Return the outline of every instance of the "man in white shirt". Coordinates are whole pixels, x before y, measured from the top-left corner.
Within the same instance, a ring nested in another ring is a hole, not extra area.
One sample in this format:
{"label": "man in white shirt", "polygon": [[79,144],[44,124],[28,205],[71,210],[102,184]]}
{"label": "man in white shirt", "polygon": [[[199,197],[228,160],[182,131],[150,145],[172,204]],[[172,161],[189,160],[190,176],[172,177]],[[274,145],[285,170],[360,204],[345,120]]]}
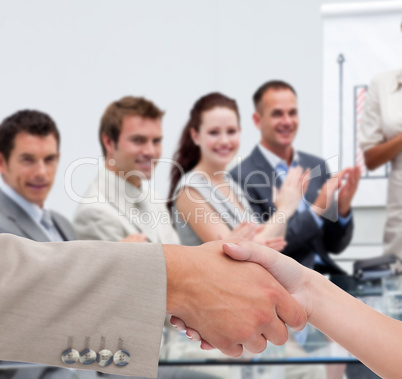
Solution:
{"label": "man in white shirt", "polygon": [[162,118],[164,113],[152,102],[144,98],[128,96],[110,104],[105,111],[101,120],[99,132],[99,138],[105,159],[104,166],[83,197],[89,199],[97,199],[89,203],[82,203],[78,206],[74,219],[74,226],[80,239],[119,241],[125,239],[135,242],[178,243],[178,238],[171,224],[170,215],[164,203],[154,201],[158,197],[149,185],[149,181],[153,175],[153,171],[162,152]]}
{"label": "man in white shirt", "polygon": [[56,212],[46,209],[45,202],[54,182],[59,160],[60,135],[55,123],[47,114],[33,110],[22,110],[6,118],[0,125],[0,232],[13,234],[41,242],[52,241],[62,241],[75,239],[75,234],[71,225],[66,218]]}

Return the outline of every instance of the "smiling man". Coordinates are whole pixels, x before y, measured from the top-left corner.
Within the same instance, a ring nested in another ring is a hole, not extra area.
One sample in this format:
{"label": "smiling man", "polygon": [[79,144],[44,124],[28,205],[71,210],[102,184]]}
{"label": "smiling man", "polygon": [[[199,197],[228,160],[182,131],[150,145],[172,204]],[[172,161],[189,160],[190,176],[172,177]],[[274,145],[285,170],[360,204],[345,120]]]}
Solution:
{"label": "smiling man", "polygon": [[[344,250],[352,238],[353,226],[351,203],[359,181],[360,171],[357,167],[344,169],[336,178],[332,178],[324,160],[315,156],[295,150],[293,142],[299,127],[299,118],[296,92],[291,85],[282,81],[277,80],[267,82],[258,88],[253,97],[255,108],[253,119],[255,126],[260,130],[261,136],[260,142],[245,160],[230,173],[241,184],[255,212],[266,222],[275,212],[275,192],[279,188],[290,166],[300,165],[305,170],[310,169],[310,181],[306,178],[308,186],[296,213],[287,220],[286,247],[283,252],[306,266],[324,273],[336,274],[343,273],[327,253],[339,253]],[[338,201],[334,200],[335,191],[338,191]]]}
{"label": "smiling man", "polygon": [[13,234],[41,242],[70,240],[75,239],[74,231],[70,223],[62,216],[56,212],[47,210],[45,206],[45,201],[53,185],[59,161],[59,151],[60,139],[59,132],[53,120],[46,114],[33,110],[24,110],[15,113],[4,120],[0,126],[0,171],[2,179],[0,183],[0,232]]}
{"label": "smiling man", "polygon": [[74,220],[74,225],[79,239],[92,239],[114,241],[124,240],[138,242],[178,243],[178,238],[171,224],[170,216],[164,204],[154,201],[156,196],[148,184],[153,175],[153,171],[162,152],[162,118],[164,113],[152,102],[144,98],[128,96],[109,104],[102,117],[99,130],[99,138],[105,159],[105,165],[99,171],[99,175],[91,185],[83,198],[97,198],[95,202],[79,204]]}

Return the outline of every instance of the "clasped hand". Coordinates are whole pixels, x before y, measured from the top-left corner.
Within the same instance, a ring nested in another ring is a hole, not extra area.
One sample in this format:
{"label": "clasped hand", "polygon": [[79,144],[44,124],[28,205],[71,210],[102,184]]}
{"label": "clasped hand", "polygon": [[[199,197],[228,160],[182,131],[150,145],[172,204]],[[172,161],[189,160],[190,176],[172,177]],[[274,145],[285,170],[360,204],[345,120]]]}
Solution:
{"label": "clasped hand", "polygon": [[[266,247],[243,240],[231,240],[229,244],[219,241],[211,242],[189,250],[184,246],[177,248],[175,252],[166,251],[170,246],[165,247],[165,254],[167,258],[168,286],[167,313],[175,315],[171,319],[172,324],[182,328],[188,328],[188,333],[196,340],[202,340],[201,347],[207,349],[212,347],[217,348],[227,355],[237,357],[241,355],[244,346],[251,353],[260,353],[266,348],[268,340],[275,344],[282,344],[287,341],[288,333],[286,325],[295,330],[303,329],[307,321],[307,315],[304,308],[300,303],[299,281],[303,278],[303,268],[295,262],[292,273],[292,260]],[[275,275],[286,275],[287,280],[285,288],[275,279]],[[287,268],[284,272],[282,265],[277,266],[275,261],[282,258],[289,260]],[[239,262],[235,260],[242,260],[251,262]],[[176,263],[180,256],[180,264]],[[253,261],[260,263],[254,265]]]}

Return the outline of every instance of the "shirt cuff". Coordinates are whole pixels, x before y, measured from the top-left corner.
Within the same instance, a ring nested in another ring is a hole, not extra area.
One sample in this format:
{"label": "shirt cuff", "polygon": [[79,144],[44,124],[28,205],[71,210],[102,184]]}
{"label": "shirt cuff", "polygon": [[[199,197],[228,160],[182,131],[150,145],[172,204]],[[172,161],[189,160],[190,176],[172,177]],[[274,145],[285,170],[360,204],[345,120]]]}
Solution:
{"label": "shirt cuff", "polygon": [[323,225],[324,222],[323,221],[311,208],[308,208],[308,210],[313,217],[319,229],[321,229]]}
{"label": "shirt cuff", "polygon": [[349,223],[352,218],[352,212],[350,211],[348,215],[346,217],[342,217],[340,216],[339,215],[338,220],[342,227],[344,227]]}

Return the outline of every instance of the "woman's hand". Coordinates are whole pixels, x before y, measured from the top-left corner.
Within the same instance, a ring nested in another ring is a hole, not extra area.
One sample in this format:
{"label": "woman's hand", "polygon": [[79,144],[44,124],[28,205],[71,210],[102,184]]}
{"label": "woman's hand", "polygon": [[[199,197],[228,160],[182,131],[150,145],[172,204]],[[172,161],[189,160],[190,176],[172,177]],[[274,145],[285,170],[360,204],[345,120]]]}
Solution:
{"label": "woman's hand", "polygon": [[125,238],[119,241],[122,242],[127,242],[142,243],[147,242],[147,236],[141,233],[137,233],[139,234],[131,234],[129,235]]}
{"label": "woman's hand", "polygon": [[287,243],[284,239],[283,237],[276,237],[264,238],[260,233],[258,236],[257,234],[253,240],[253,241],[262,245],[270,248],[277,251],[281,251],[286,247]]}
{"label": "woman's hand", "polygon": [[259,233],[264,229],[264,225],[247,222],[243,222],[237,226],[232,230],[230,232],[227,236],[218,235],[218,239],[236,238],[240,238],[250,240],[254,240],[255,236]]}

